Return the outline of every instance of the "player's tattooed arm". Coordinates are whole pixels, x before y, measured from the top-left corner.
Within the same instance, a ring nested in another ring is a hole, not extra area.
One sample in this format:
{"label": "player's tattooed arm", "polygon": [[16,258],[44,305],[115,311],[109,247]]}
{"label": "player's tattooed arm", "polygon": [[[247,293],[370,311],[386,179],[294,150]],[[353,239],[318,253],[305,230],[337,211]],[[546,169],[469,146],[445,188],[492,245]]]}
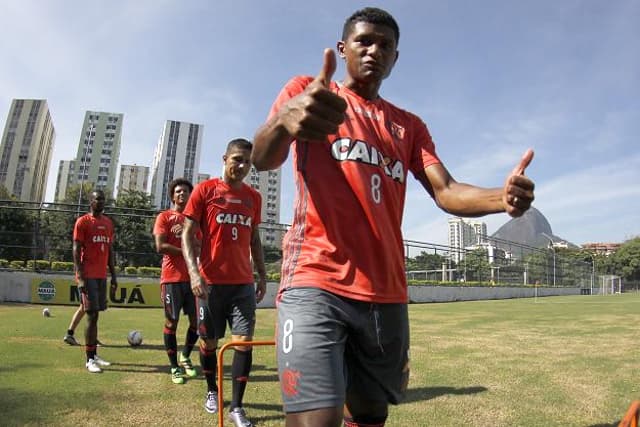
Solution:
{"label": "player's tattooed arm", "polygon": [[258,303],[263,299],[266,292],[266,270],[264,262],[264,257],[263,250],[257,225],[252,231],[251,242],[251,255],[254,265],[259,277],[256,290],[256,300]]}
{"label": "player's tattooed arm", "polygon": [[182,253],[186,263],[190,279],[192,291],[195,296],[199,298],[206,298],[208,291],[206,284],[200,274],[198,266],[197,258],[199,254],[199,244],[196,235],[196,231],[198,228],[198,223],[187,217],[184,222],[184,226],[182,234]]}

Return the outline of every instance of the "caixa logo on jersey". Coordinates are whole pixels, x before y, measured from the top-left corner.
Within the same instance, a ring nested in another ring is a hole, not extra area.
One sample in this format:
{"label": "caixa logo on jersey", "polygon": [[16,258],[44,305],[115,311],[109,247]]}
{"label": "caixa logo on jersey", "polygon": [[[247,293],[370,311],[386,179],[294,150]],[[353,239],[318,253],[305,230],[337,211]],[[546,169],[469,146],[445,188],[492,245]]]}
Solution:
{"label": "caixa logo on jersey", "polygon": [[52,282],[44,281],[39,284],[37,289],[37,293],[40,299],[44,301],[49,301],[55,298],[56,291],[55,286]]}

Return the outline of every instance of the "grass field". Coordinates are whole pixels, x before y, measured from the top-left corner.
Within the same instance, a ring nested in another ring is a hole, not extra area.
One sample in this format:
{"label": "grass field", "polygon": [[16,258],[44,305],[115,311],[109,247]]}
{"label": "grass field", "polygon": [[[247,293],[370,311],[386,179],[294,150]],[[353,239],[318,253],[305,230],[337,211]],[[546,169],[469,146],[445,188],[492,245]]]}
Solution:
{"label": "grass field", "polygon": [[[582,296],[410,305],[410,314],[412,325],[411,380],[406,402],[391,409],[387,426],[616,426],[632,400],[640,398],[640,293],[608,296]],[[99,337],[108,345],[98,351],[101,356],[114,363],[101,374],[89,374],[84,367],[83,347],[70,347],[61,341],[75,307],[52,306],[52,317],[46,318],[41,315],[43,306],[6,304],[0,306],[0,425],[217,425],[217,417],[207,414],[202,407],[205,390],[204,378],[199,377],[179,386],[171,383],[162,342],[163,313],[160,309],[111,309],[101,315]],[[245,406],[250,417],[258,426],[282,426],[283,422],[273,347],[259,347],[254,350],[254,367],[245,398]],[[269,339],[273,337],[274,309],[260,309],[256,339]],[[142,330],[145,344],[138,348],[130,348],[125,341],[130,329]],[[198,356],[194,354],[194,361],[199,369]],[[227,381],[224,388],[228,392],[231,384]]]}

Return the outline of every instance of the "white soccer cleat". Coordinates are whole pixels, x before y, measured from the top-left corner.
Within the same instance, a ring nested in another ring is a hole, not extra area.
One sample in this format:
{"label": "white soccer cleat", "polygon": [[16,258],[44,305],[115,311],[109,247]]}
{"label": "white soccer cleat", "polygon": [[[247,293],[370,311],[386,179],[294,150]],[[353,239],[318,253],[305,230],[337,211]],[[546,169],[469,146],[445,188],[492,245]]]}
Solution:
{"label": "white soccer cleat", "polygon": [[111,363],[101,358],[96,354],[93,359],[98,366],[103,367],[107,367],[111,365]]}
{"label": "white soccer cleat", "polygon": [[100,373],[103,371],[102,370],[99,365],[98,365],[94,359],[89,359],[86,363],[86,367],[89,372],[92,373]]}

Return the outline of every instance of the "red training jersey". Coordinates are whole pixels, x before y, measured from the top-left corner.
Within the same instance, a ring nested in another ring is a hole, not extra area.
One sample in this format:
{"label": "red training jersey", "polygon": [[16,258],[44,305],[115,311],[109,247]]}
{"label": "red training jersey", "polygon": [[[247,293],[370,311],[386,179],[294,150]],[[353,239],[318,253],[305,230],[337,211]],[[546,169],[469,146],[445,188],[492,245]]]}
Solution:
{"label": "red training jersey", "polygon": [[81,243],[80,262],[82,267],[83,277],[86,279],[106,279],[110,248],[114,241],[114,229],[112,221],[108,217],[103,214],[97,217],[88,212],[76,220],[73,233],[73,240]]}
{"label": "red training jersey", "polygon": [[[281,279],[281,290],[293,286],[314,286],[351,299],[379,303],[406,303],[408,299],[401,227],[408,171],[415,175],[423,172],[426,166],[441,163],[435,152],[435,147],[427,128],[420,118],[395,106],[381,98],[371,101],[362,98],[350,89],[332,82],[330,88],[347,102],[346,118],[335,134],[329,135],[325,141],[294,141],[291,147],[297,192],[295,202],[293,222],[283,241],[283,261]],[[303,91],[314,78],[298,76],[289,81],[281,91],[268,116],[272,118],[283,104]]]}
{"label": "red training jersey", "polygon": [[[185,217],[183,213],[173,210],[167,210],[160,213],[156,218],[153,230],[153,235],[164,235],[168,244],[181,248],[183,226]],[[190,280],[186,263],[182,255],[163,254],[160,283],[170,283],[189,282]],[[200,232],[198,231],[195,238],[200,239]]]}
{"label": "red training jersey", "polygon": [[252,234],[261,221],[261,194],[243,182],[240,189],[231,188],[223,179],[215,178],[200,183],[195,187],[182,213],[198,223],[202,232],[202,244],[200,258],[200,273],[208,284],[242,284],[255,283],[250,258],[250,250]]}

